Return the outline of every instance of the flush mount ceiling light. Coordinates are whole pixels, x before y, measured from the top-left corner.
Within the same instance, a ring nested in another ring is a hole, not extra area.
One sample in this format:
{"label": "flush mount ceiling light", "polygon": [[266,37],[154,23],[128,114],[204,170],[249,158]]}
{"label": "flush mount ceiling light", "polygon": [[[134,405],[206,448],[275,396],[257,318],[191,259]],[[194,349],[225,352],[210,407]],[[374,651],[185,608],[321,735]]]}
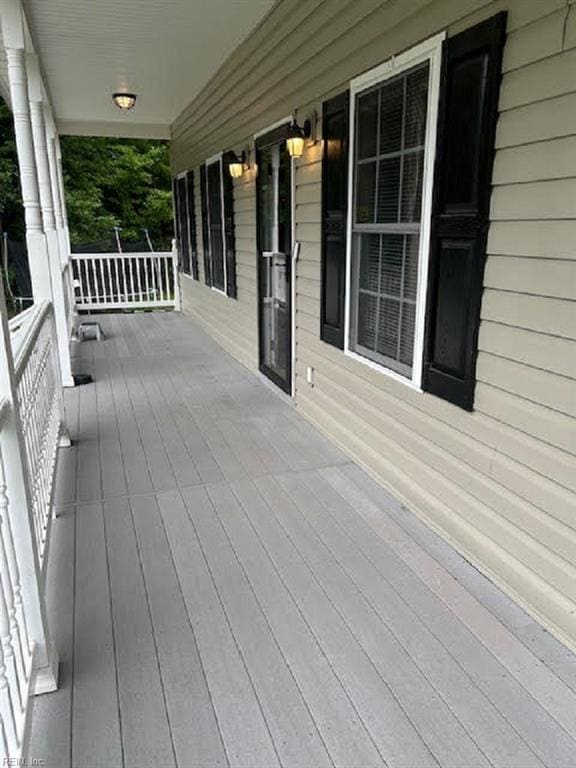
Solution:
{"label": "flush mount ceiling light", "polygon": [[246,151],[242,151],[239,157],[234,151],[230,151],[225,154],[225,160],[228,166],[228,170],[232,178],[240,178],[243,174],[247,163],[246,156]]}
{"label": "flush mount ceiling light", "polygon": [[118,108],[124,111],[128,111],[134,107],[137,99],[136,95],[131,93],[118,92],[114,93],[112,97],[115,104]]}
{"label": "flush mount ceiling light", "polygon": [[310,119],[306,119],[302,127],[294,120],[289,129],[289,133],[286,142],[287,150],[291,158],[299,158],[302,156],[306,139],[310,139],[312,134],[312,123]]}

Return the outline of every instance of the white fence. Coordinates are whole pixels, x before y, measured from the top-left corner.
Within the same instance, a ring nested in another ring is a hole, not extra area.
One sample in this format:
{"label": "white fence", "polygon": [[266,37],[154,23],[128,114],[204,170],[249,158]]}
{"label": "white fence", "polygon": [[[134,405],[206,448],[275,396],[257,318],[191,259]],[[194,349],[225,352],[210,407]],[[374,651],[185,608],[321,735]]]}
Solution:
{"label": "white fence", "polygon": [[7,323],[2,281],[0,276],[0,647],[0,760],[5,764],[24,755],[30,694],[52,690],[56,688],[57,660],[50,638],[45,606],[43,567],[50,529],[52,498],[57,452],[61,434],[63,412],[62,393],[54,312],[50,302],[36,304]]}
{"label": "white fence", "polygon": [[13,530],[13,516],[19,513],[9,494],[5,465],[9,458],[6,454],[5,442],[2,438],[4,428],[10,417],[10,404],[6,398],[0,401],[0,638],[0,716],[1,720],[0,753],[3,759],[20,755],[24,736],[32,671],[33,649],[28,633],[28,617],[22,594],[19,561]]}
{"label": "white fence", "polygon": [[62,392],[59,379],[56,332],[52,307],[47,301],[34,306],[10,323],[14,361],[14,373],[22,434],[26,456],[35,535],[39,559],[42,564],[51,518],[52,493],[60,429],[63,421],[62,404]]}
{"label": "white fence", "polygon": [[154,308],[178,308],[177,262],[176,251],[168,252],[71,254],[75,293],[75,303],[78,310],[96,310]]}

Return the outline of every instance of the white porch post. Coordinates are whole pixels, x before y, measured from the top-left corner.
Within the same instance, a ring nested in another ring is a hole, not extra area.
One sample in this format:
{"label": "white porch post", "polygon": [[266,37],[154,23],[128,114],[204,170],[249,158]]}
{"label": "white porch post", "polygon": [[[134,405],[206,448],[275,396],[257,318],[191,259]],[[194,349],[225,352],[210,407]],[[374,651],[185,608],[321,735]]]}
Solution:
{"label": "white porch post", "polygon": [[58,233],[60,246],[60,254],[63,265],[70,261],[70,252],[67,231],[60,185],[60,171],[58,163],[56,150],[57,134],[53,119],[47,105],[44,105],[45,115],[46,137],[52,194],[56,224],[56,228]]}
{"label": "white porch post", "polygon": [[9,493],[10,524],[12,529],[20,579],[18,585],[25,610],[29,640],[34,644],[34,675],[32,693],[37,694],[56,690],[58,677],[58,657],[50,635],[38,555],[32,517],[33,506],[28,481],[26,457],[14,373],[14,367],[2,279],[0,273],[0,372],[0,399],[7,399],[9,406],[9,414],[2,428],[4,467],[4,480]]}
{"label": "white porch post", "polygon": [[67,210],[66,205],[64,181],[62,165],[61,147],[59,137],[57,132],[55,132],[54,139],[54,143],[56,162],[57,177],[60,193],[61,208],[63,221],[63,227],[65,235],[65,240],[68,254],[71,252]]}
{"label": "white porch post", "polygon": [[28,54],[28,69],[30,80],[30,112],[38,181],[38,185],[44,231],[47,245],[50,272],[52,297],[56,326],[62,386],[74,386],[71,366],[69,330],[65,294],[65,288],[62,275],[63,261],[59,236],[56,230],[55,208],[49,163],[42,85],[37,58]]}
{"label": "white porch post", "polygon": [[25,49],[6,46],[6,51],[11,99],[23,202],[25,213],[26,237],[33,295],[35,302],[45,299],[52,300],[51,281],[46,238],[44,233],[40,203],[30,112]]}

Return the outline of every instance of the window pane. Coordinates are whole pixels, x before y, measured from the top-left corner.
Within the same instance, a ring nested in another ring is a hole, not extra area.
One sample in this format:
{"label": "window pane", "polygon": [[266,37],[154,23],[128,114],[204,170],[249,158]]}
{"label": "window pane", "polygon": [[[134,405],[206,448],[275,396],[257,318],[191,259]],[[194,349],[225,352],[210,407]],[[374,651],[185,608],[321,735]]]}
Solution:
{"label": "window pane", "polygon": [[358,98],[357,107],[357,158],[361,159],[375,156],[377,151],[378,106],[378,100],[379,96],[378,91],[374,91]]}
{"label": "window pane", "polygon": [[400,157],[391,158],[380,160],[379,166],[378,183],[378,196],[377,221],[380,223],[398,222],[398,202],[400,183]]}
{"label": "window pane", "polygon": [[269,252],[273,250],[272,235],[274,224],[274,206],[275,202],[274,185],[274,173],[272,155],[273,147],[266,147],[258,152],[258,212],[257,219],[259,228],[260,246],[260,250]]}
{"label": "window pane", "polygon": [[415,305],[404,302],[402,306],[400,341],[400,353],[399,358],[401,362],[412,367],[413,359],[413,351],[415,331]]}
{"label": "window pane", "polygon": [[423,170],[424,150],[403,155],[404,157],[402,191],[401,221],[406,222],[419,222],[421,217]]}
{"label": "window pane", "polygon": [[402,276],[403,254],[403,236],[386,234],[382,236],[382,260],[380,289],[381,293],[400,297]]}
{"label": "window pane", "polygon": [[418,274],[419,252],[419,235],[407,235],[406,240],[403,298],[405,299],[416,300]]}
{"label": "window pane", "polygon": [[223,249],[223,244],[221,228],[211,227],[210,236],[211,240],[212,262],[212,276],[213,286],[223,291],[225,290],[224,270]]}
{"label": "window pane", "polygon": [[425,66],[407,76],[407,88],[404,142],[404,149],[424,145],[425,141],[428,89],[429,65]]}
{"label": "window pane", "polygon": [[376,325],[377,305],[378,299],[371,295],[360,292],[358,296],[357,343],[369,349],[375,349]]}
{"label": "window pane", "polygon": [[[356,217],[354,227],[352,317],[356,320],[351,335],[351,347],[357,346],[360,353],[407,377],[411,376],[413,356],[418,279],[421,211],[426,131],[429,68],[427,64],[401,74],[381,84],[379,91],[374,90],[358,98],[356,116],[357,134],[355,168]],[[374,137],[374,115],[378,106],[378,136]],[[361,224],[372,224],[368,234]]]}
{"label": "window pane", "polygon": [[370,223],[374,221],[375,185],[376,162],[371,162],[358,166],[357,174],[356,223]]}
{"label": "window pane", "polygon": [[378,292],[379,272],[379,264],[380,236],[372,234],[360,235],[360,253],[359,288]]}
{"label": "window pane", "polygon": [[385,86],[381,90],[380,148],[379,153],[381,155],[401,150],[402,131],[404,78],[401,78]]}
{"label": "window pane", "polygon": [[389,299],[380,299],[377,351],[385,357],[397,359],[398,353],[398,348],[399,314],[400,304],[398,301]]}

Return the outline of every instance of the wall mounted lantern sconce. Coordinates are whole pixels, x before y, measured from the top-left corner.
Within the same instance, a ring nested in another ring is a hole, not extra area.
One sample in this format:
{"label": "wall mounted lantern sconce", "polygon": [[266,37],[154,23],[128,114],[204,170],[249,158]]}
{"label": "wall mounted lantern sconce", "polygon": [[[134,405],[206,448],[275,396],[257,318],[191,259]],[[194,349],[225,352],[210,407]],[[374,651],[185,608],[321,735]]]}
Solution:
{"label": "wall mounted lantern sconce", "polygon": [[239,156],[234,151],[229,151],[225,153],[225,163],[227,164],[230,175],[233,179],[240,178],[243,174],[247,166],[247,154],[245,150]]}
{"label": "wall mounted lantern sconce", "polygon": [[133,108],[135,105],[137,97],[136,95],[131,93],[118,92],[113,94],[112,98],[116,106],[123,111],[127,111]]}
{"label": "wall mounted lantern sconce", "polygon": [[289,133],[286,141],[287,150],[291,158],[300,158],[303,153],[306,140],[311,140],[314,144],[315,120],[315,115],[305,120],[303,126],[300,126],[295,119],[294,119],[289,129]]}

